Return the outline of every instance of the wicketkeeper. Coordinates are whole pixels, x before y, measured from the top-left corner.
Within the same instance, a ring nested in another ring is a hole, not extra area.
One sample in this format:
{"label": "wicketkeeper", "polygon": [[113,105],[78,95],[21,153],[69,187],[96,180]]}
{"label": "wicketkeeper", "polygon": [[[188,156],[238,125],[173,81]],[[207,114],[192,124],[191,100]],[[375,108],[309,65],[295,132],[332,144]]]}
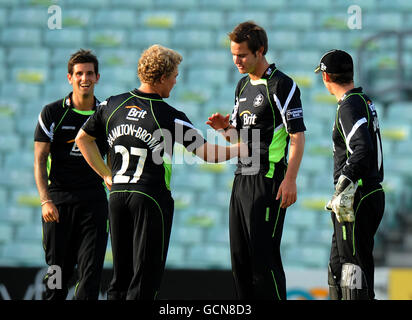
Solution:
{"label": "wicketkeeper", "polygon": [[348,300],[371,299],[375,298],[374,287],[374,262],[373,255],[374,237],[383,215],[385,203],[385,196],[381,184],[383,180],[383,165],[382,148],[378,118],[374,105],[369,97],[364,94],[361,87],[355,89],[353,79],[353,61],[349,54],[340,50],[331,50],[323,55],[315,72],[321,72],[323,81],[329,92],[336,97],[338,104],[333,131],[333,148],[335,193],[327,204],[325,208],[331,212],[334,229],[328,272],[328,280],[330,291],[330,298]]}

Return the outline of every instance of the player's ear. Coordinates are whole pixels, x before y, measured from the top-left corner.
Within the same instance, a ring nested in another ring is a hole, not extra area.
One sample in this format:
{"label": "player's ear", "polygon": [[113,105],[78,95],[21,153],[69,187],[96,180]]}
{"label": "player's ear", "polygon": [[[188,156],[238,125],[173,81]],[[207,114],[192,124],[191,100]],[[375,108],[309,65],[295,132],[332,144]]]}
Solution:
{"label": "player's ear", "polygon": [[72,74],[68,73],[67,74],[67,78],[70,85],[72,85]]}
{"label": "player's ear", "polygon": [[330,78],[328,74],[326,72],[322,72],[322,77],[324,81],[329,82],[330,82]]}

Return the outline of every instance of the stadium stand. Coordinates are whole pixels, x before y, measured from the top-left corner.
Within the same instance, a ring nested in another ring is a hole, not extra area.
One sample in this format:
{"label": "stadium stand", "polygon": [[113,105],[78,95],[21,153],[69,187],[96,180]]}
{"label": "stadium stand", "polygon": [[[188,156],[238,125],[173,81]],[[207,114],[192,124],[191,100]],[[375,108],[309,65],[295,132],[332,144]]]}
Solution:
{"label": "stadium stand", "polygon": [[[408,86],[412,81],[412,35],[407,33],[398,36],[407,27],[412,28],[412,2],[408,0],[355,0],[350,3],[362,7],[362,29],[348,29],[348,2],[343,0],[262,0],[258,1],[240,0],[103,0],[0,0],[0,172],[3,178],[0,183],[0,266],[44,266],[41,238],[41,211],[32,173],[33,132],[39,111],[44,104],[59,99],[70,91],[66,77],[68,56],[79,48],[90,48],[96,52],[100,61],[101,79],[95,93],[101,100],[137,86],[136,66],[141,50],[156,42],[177,49],[183,56],[178,83],[169,102],[186,112],[194,124],[206,134],[206,118],[213,112],[229,113],[233,105],[234,86],[240,77],[232,62],[227,34],[235,24],[247,19],[253,19],[267,29],[269,38],[269,60],[277,63],[280,68],[292,76],[301,88],[305,120],[307,128],[305,152],[298,180],[298,201],[287,213],[283,235],[282,249],[285,267],[327,268],[332,229],[329,215],[322,209],[332,192],[332,156],[331,134],[336,102],[325,90],[320,79],[312,73],[324,50],[339,47],[353,54],[361,69],[357,79],[374,100],[381,120],[385,167],[386,212],[376,240],[376,264],[383,266],[411,266],[412,240],[412,97]],[[169,254],[167,264],[169,268],[230,269],[228,226],[228,207],[235,163],[208,165],[192,159],[193,165],[187,163],[190,157],[180,146],[176,146],[172,186],[176,207]],[[53,4],[62,8],[62,29],[48,29],[48,8]],[[107,249],[105,266],[110,268],[112,261],[110,243]],[[388,37],[377,37],[362,43],[383,31]]]}

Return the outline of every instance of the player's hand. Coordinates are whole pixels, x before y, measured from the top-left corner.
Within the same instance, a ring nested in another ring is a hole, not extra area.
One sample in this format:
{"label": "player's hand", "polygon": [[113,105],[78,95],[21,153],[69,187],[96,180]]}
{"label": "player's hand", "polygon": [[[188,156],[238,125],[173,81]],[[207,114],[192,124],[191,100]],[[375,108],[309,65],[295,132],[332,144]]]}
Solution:
{"label": "player's hand", "polygon": [[46,202],[42,207],[42,216],[44,221],[47,222],[59,222],[59,213],[56,207],[53,202]]}
{"label": "player's hand", "polygon": [[332,198],[325,207],[325,209],[334,212],[339,223],[344,222],[354,222],[355,218],[353,207],[355,193],[357,188],[357,182],[353,183],[350,179],[341,174],[336,185],[336,190]]}
{"label": "player's hand", "polygon": [[109,191],[111,191],[112,183],[112,177],[110,176],[104,176],[104,178],[103,178],[106,185]]}
{"label": "player's hand", "polygon": [[228,114],[225,116],[224,116],[219,113],[215,113],[211,115],[206,122],[206,123],[214,129],[217,130],[224,129],[228,127],[230,123],[229,122],[230,115]]}
{"label": "player's hand", "polygon": [[277,194],[276,199],[277,200],[281,199],[281,202],[280,207],[285,209],[295,203],[297,199],[297,190],[296,181],[292,179],[287,179],[285,178],[282,182],[280,186]]}

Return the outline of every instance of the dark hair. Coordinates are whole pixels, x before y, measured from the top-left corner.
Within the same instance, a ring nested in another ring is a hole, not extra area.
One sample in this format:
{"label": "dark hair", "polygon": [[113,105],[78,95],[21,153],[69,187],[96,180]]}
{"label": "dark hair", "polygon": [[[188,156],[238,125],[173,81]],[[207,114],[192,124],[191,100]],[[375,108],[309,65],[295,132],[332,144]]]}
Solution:
{"label": "dark hair", "polygon": [[75,64],[84,63],[93,63],[94,65],[94,69],[96,76],[98,73],[98,62],[97,57],[93,54],[91,50],[87,50],[81,49],[79,50],[73,54],[71,56],[68,62],[68,73],[71,74],[73,73],[73,69]]}
{"label": "dark hair", "polygon": [[234,42],[239,43],[246,41],[249,49],[255,54],[262,46],[264,47],[263,54],[264,56],[267,52],[268,48],[268,40],[266,32],[263,28],[259,26],[252,21],[248,21],[241,23],[234,28],[233,31],[228,34],[230,40]]}
{"label": "dark hair", "polygon": [[345,85],[343,84],[348,84],[353,82],[353,75],[354,75],[353,71],[348,71],[350,72],[340,73],[327,73],[330,78],[331,81],[338,84]]}

